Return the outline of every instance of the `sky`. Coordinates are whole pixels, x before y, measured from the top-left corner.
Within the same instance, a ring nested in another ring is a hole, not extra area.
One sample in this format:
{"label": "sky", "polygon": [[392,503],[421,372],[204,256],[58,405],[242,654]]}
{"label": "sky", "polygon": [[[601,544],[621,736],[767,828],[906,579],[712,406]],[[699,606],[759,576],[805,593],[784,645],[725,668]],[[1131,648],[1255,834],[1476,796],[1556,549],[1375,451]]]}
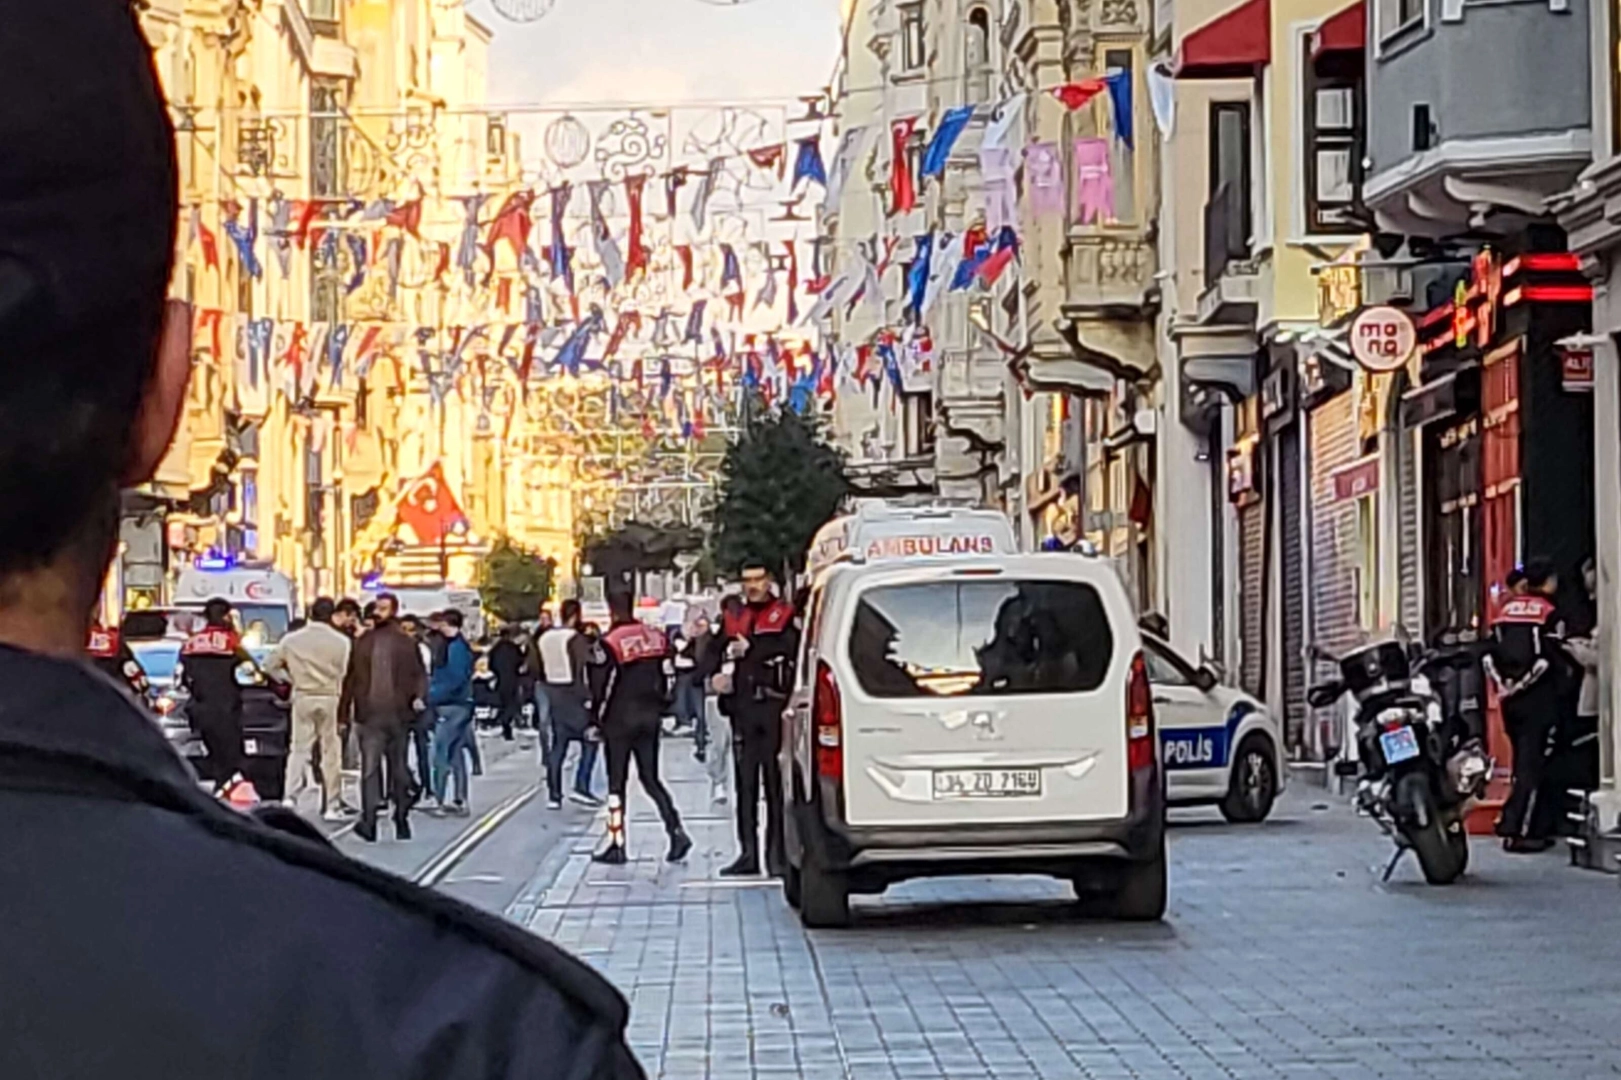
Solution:
{"label": "sky", "polygon": [[[468,10],[495,31],[491,49],[490,100],[496,105],[560,102],[673,104],[682,101],[751,101],[792,98],[817,91],[829,82],[838,52],[841,0],[749,0],[715,3],[704,0],[552,0],[551,12],[533,23],[519,24],[504,18],[495,7],[497,0],[468,0]],[[538,0],[499,0],[504,4],[534,3]]]}

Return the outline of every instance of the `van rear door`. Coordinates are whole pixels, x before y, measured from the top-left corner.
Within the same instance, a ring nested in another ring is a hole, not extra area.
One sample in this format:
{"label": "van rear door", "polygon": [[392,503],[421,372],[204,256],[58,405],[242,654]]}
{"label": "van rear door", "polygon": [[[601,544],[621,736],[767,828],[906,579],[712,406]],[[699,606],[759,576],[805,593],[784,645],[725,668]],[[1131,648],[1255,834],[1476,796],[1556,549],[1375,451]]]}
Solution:
{"label": "van rear door", "polygon": [[1052,565],[1051,575],[980,566],[875,576],[852,596],[839,637],[837,669],[842,712],[846,820],[854,827],[1120,819],[1129,812],[1125,690],[1137,641],[1117,582],[1103,574],[1074,575],[1074,568]]}

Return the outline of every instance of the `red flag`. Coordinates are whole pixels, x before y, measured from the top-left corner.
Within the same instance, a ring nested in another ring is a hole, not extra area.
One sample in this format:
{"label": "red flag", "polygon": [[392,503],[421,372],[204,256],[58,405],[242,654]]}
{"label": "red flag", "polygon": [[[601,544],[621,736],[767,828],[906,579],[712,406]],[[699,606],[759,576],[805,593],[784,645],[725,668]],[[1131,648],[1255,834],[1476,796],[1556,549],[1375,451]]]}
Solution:
{"label": "red flag", "polygon": [[705,439],[706,433],[706,426],[702,400],[695,402],[691,420],[691,427],[692,437],[699,440]]}
{"label": "red flag", "polygon": [[650,255],[643,241],[643,196],[647,175],[638,175],[626,178],[626,189],[630,223],[627,239],[626,274],[628,280],[633,280],[646,271]]}
{"label": "red flag", "polygon": [[917,116],[893,121],[891,125],[892,145],[891,202],[890,214],[909,212],[917,206],[917,196],[908,147],[918,121]]}
{"label": "red flag", "polygon": [[603,357],[604,361],[612,358],[623,343],[626,338],[633,330],[639,333],[642,325],[642,318],[639,312],[626,311],[620,314],[606,345]]}
{"label": "red flag", "polygon": [[315,217],[320,210],[322,205],[320,200],[311,200],[304,202],[295,200],[292,205],[292,209],[296,215],[297,221],[294,230],[294,238],[300,248],[305,247],[310,237],[310,228]]}
{"label": "red flag", "polygon": [[438,258],[434,273],[435,281],[441,281],[450,268],[451,258],[450,245],[441,241],[438,245]]}
{"label": "red flag", "polygon": [[526,325],[523,354],[518,374],[520,382],[524,387],[524,393],[527,394],[527,383],[533,366],[540,328],[538,323],[531,323]]}
{"label": "red flag", "polygon": [[998,279],[1012,261],[1016,253],[1016,248],[1010,245],[989,256],[979,269],[978,275],[987,286],[994,285]]}
{"label": "red flag", "polygon": [[199,222],[198,229],[198,237],[202,248],[205,267],[219,270],[219,251],[217,237],[204,223]]}
{"label": "red flag", "polygon": [[301,323],[294,323],[292,335],[286,350],[281,358],[282,362],[292,366],[294,374],[294,384],[302,395],[303,380],[302,376],[304,360],[307,352],[307,327]]}
{"label": "red flag", "polygon": [[383,327],[374,325],[367,328],[356,351],[355,362],[357,371],[364,371],[369,370],[366,365],[367,360],[375,349]]}
{"label": "red flag", "polygon": [[405,203],[388,212],[385,219],[387,225],[402,228],[413,236],[419,236],[419,230],[423,208],[423,199],[419,197],[411,202]]}
{"label": "red flag", "polygon": [[745,293],[739,292],[726,297],[726,301],[730,310],[731,319],[740,323],[745,318],[744,309]]}
{"label": "red flag", "polygon": [[221,325],[222,311],[218,309],[198,309],[194,338],[200,338],[205,329],[209,330],[211,343],[212,353],[217,364],[223,359],[221,343]]}
{"label": "red flag", "polygon": [[444,474],[442,465],[436,461],[425,475],[406,486],[397,503],[397,515],[399,522],[411,529],[420,545],[428,546],[438,545],[457,525],[466,523],[466,518]]}
{"label": "red flag", "polygon": [[487,254],[493,257],[496,246],[503,238],[511,244],[515,253],[521,255],[527,246],[528,237],[533,227],[529,211],[536,195],[532,191],[515,192],[507,198],[491,223],[484,247]]}
{"label": "red flag", "polygon": [[1056,87],[1048,91],[1071,112],[1082,107],[1108,88],[1105,81],[1098,78],[1090,78]]}
{"label": "red flag", "polygon": [[512,290],[512,280],[504,277],[497,284],[497,304],[503,313],[509,313],[510,309]]}
{"label": "red flag", "polygon": [[690,289],[694,281],[693,254],[691,246],[687,245],[676,245],[675,250],[683,270],[683,289]]}
{"label": "red flag", "polygon": [[786,161],[786,144],[777,144],[776,145],[749,150],[747,154],[752,164],[763,170],[775,170],[779,180],[784,176]]}

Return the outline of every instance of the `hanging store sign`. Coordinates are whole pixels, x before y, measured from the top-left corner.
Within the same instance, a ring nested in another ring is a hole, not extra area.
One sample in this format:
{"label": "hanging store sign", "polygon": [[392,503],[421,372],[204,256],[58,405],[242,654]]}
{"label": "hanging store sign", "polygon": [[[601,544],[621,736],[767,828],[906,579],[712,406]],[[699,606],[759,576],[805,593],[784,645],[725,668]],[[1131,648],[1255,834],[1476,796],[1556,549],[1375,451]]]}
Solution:
{"label": "hanging store sign", "polygon": [[1591,392],[1594,386],[1594,355],[1592,349],[1568,349],[1562,351],[1562,387],[1567,392]]}
{"label": "hanging store sign", "polygon": [[1345,502],[1375,494],[1379,488],[1380,462],[1379,457],[1372,457],[1341,469],[1332,474],[1335,502]]}
{"label": "hanging store sign", "polygon": [[1417,349],[1417,332],[1412,320],[1405,312],[1391,306],[1377,306],[1363,309],[1354,319],[1350,328],[1350,344],[1355,357],[1366,371],[1381,374],[1397,371],[1407,364]]}
{"label": "hanging store sign", "polygon": [[1318,293],[1318,320],[1322,327],[1331,328],[1339,325],[1362,305],[1361,265],[1355,262],[1337,263],[1319,268],[1317,277]]}

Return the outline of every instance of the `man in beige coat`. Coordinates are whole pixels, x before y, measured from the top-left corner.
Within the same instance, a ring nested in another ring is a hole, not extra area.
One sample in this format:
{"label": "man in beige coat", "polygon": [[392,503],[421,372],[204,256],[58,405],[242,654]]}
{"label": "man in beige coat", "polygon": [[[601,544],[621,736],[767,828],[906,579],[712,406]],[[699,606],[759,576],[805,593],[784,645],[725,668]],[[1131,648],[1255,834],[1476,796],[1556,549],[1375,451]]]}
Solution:
{"label": "man in beige coat", "polygon": [[294,807],[308,777],[312,751],[318,744],[323,815],[329,821],[343,820],[351,811],[341,801],[341,746],[338,733],[339,701],[350,657],[351,640],[331,624],[336,604],[329,598],[320,598],[313,604],[308,625],[287,635],[267,659],[266,669],[270,677],[292,684],[291,729],[284,800]]}

